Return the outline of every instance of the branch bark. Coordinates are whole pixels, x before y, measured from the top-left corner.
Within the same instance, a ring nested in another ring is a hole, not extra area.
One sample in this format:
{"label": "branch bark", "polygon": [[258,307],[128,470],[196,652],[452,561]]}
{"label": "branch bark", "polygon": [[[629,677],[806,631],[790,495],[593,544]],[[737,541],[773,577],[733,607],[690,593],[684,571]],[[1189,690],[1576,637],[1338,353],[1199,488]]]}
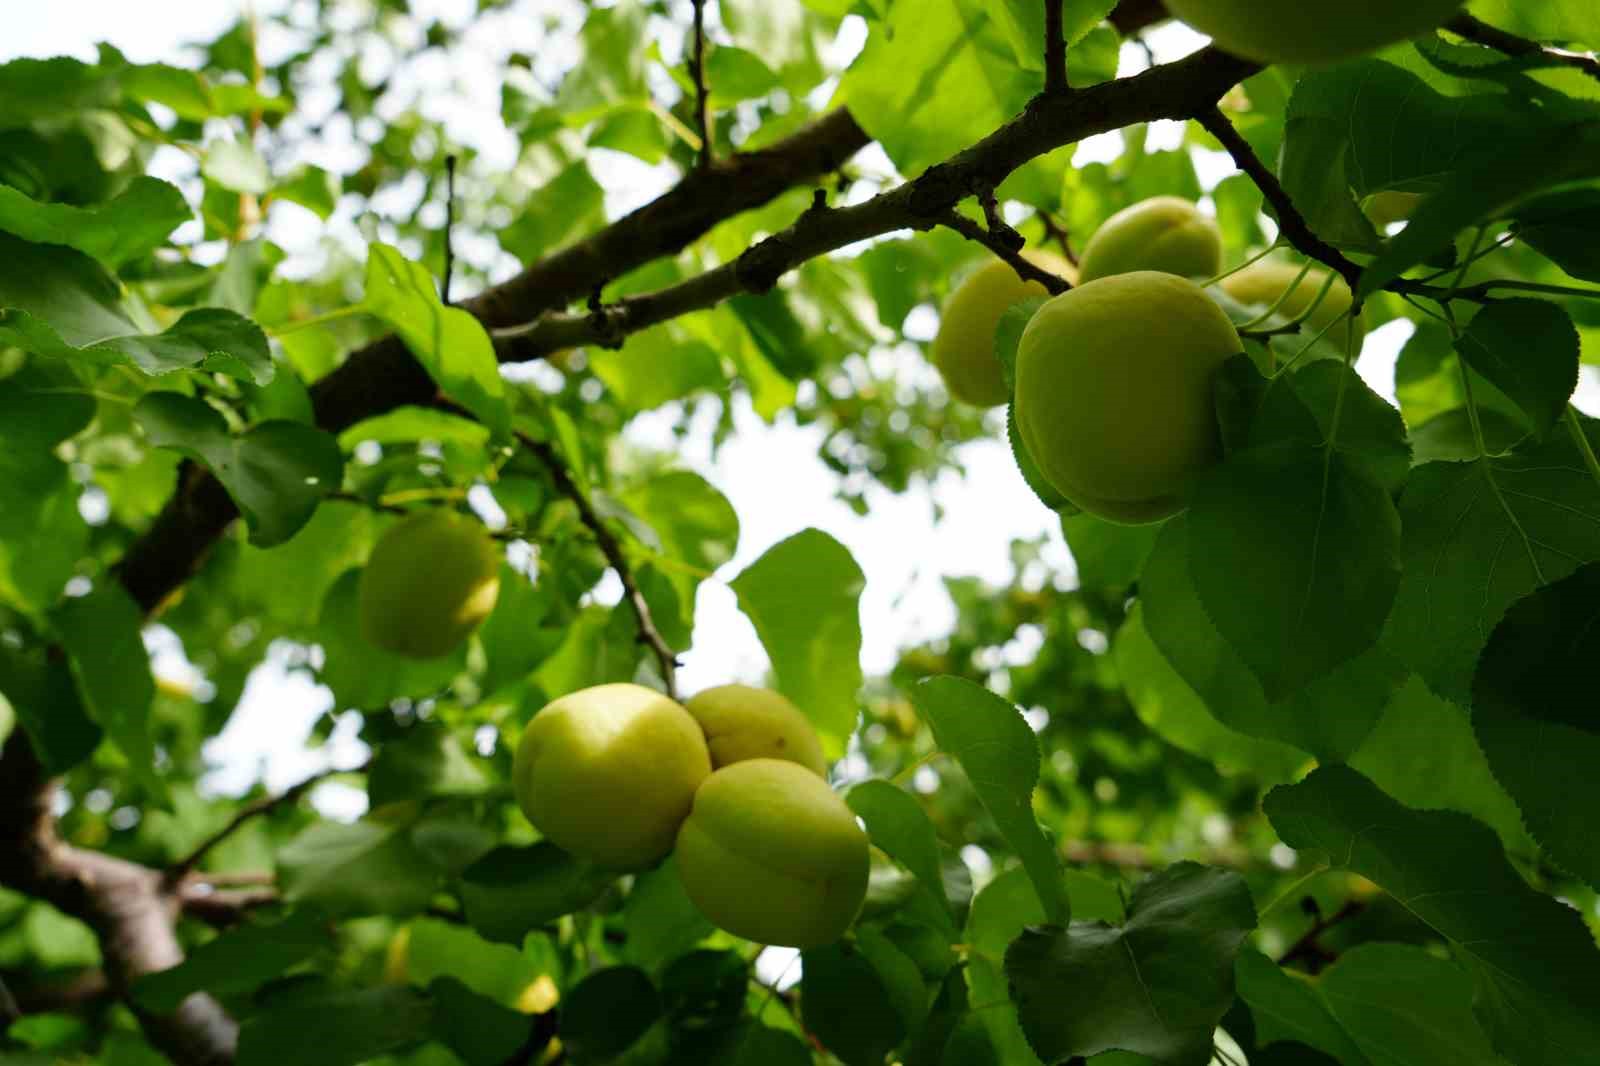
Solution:
{"label": "branch bark", "polygon": [[709,103],[709,91],[705,68],[704,0],[693,0],[693,28],[692,33],[690,71],[695,88],[694,102],[697,131],[701,139],[698,155],[698,164],[702,169],[711,167],[713,159],[712,130]]}
{"label": "branch bark", "polygon": [[1600,59],[1593,55],[1569,51],[1539,44],[1483,22],[1469,14],[1461,14],[1445,24],[1445,28],[1463,38],[1499,51],[1506,55],[1519,58],[1536,56],[1552,65],[1567,66],[1578,70],[1600,81]]}
{"label": "branch bark", "polygon": [[1044,52],[1045,94],[1064,93],[1068,91],[1066,48],[1063,30],[1063,10],[1064,0],[1045,0],[1045,33]]}

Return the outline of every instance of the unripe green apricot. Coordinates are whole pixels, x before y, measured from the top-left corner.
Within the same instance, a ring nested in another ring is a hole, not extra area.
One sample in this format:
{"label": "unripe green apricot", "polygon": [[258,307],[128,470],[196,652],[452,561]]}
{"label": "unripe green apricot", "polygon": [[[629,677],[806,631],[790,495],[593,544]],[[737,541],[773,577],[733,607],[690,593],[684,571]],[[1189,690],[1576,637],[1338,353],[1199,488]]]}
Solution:
{"label": "unripe green apricot", "polygon": [[514,759],[513,784],[518,803],[531,823],[552,842],[572,854],[611,870],[645,869],[667,854],[700,786],[711,771],[710,757],[700,726],[680,704],[659,692],[638,685],[617,683],[591,687],[558,698],[534,715],[524,731]]}
{"label": "unripe green apricot", "polygon": [[1043,475],[1056,489],[1081,508],[1114,522],[1137,524],[1160,520],[1181,510],[1195,475],[1221,458],[1220,435],[1212,400],[1212,377],[1223,362],[1243,349],[1236,330],[1221,309],[1197,284],[1170,274],[1142,271],[1090,281],[1047,302],[1031,320],[1018,346],[1015,416],[1019,434]]}
{"label": "unripe green apricot", "polygon": [[[1296,264],[1271,260],[1261,260],[1222,280],[1219,284],[1229,296],[1243,304],[1271,307],[1292,284],[1293,290],[1278,307],[1277,313],[1286,318],[1295,318],[1315,300],[1330,272],[1314,266],[1295,284],[1301,268]],[[1352,304],[1352,294],[1347,282],[1336,276],[1332,286],[1304,323],[1313,335],[1324,329],[1349,310]],[[1345,338],[1344,328],[1338,326],[1327,335],[1335,344],[1342,344]],[[1355,323],[1357,344],[1364,335],[1362,323],[1358,318]]]}
{"label": "unripe green apricot", "polygon": [[415,659],[434,659],[452,652],[492,611],[498,598],[501,550],[479,522],[451,511],[431,510],[406,517],[388,529],[377,543],[359,580],[358,593],[362,632],[370,643],[389,652]]}
{"label": "unripe green apricot", "polygon": [[[995,350],[995,334],[1000,318],[1011,305],[1028,298],[1049,296],[1048,290],[1040,282],[1023,280],[1010,265],[998,258],[984,264],[957,286],[942,307],[939,330],[929,352],[952,397],[976,406],[993,406],[1007,402],[1010,397]],[[1077,273],[1065,259],[1044,251],[1030,250],[1022,254],[1036,266],[1074,282]]]}
{"label": "unripe green apricot", "polygon": [[798,763],[825,779],[827,768],[819,738],[806,717],[795,705],[779,693],[738,684],[728,684],[704,690],[686,702],[685,707],[699,724],[707,739],[713,768],[718,769],[739,761],[756,758],[782,759]]}
{"label": "unripe green apricot", "polygon": [[1171,14],[1212,39],[1218,47],[1234,55],[1264,63],[1325,64],[1351,58],[1419,34],[1444,23],[1461,7],[1466,0],[1165,0]]}
{"label": "unripe green apricot", "polygon": [[1222,237],[1215,222],[1201,213],[1193,202],[1175,196],[1159,196],[1136,203],[1112,215],[1093,233],[1080,258],[1079,275],[1081,284],[1104,277],[1136,271],[1158,271],[1185,277],[1211,277],[1220,271],[1222,256]]}
{"label": "unripe green apricot", "polygon": [[738,762],[712,773],[695,793],[693,809],[678,832],[676,862],[679,874],[691,901],[708,919],[726,931],[762,944],[809,948],[836,941],[848,928],[865,898],[869,869],[868,841],[845,802],[815,774],[791,761],[758,758]]}

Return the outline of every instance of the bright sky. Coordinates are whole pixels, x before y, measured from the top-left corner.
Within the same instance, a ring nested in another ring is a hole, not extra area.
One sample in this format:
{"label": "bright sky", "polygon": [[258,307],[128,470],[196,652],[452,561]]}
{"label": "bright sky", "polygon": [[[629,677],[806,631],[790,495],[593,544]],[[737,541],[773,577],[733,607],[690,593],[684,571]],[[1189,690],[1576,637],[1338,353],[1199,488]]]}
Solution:
{"label": "bright sky", "polygon": [[[1048,535],[1055,580],[1070,585],[1073,565],[1053,516],[1039,504],[1017,474],[996,420],[996,439],[967,445],[960,456],[969,473],[895,496],[880,489],[869,493],[870,514],[862,519],[833,497],[837,480],[815,458],[822,433],[783,418],[769,427],[741,401],[734,411],[739,444],[711,458],[707,426],[680,448],[681,460],[727,494],[743,527],[737,557],[703,587],[697,604],[694,646],[680,677],[685,691],[734,680],[761,681],[767,656],[725,582],[776,542],[811,525],[823,529],[848,546],[869,578],[862,600],[863,666],[870,673],[887,671],[898,648],[950,629],[954,612],[940,582],[944,575],[974,575],[1002,584],[1011,578],[1009,546],[1013,538]],[[332,705],[328,693],[274,658],[256,672],[228,726],[206,750],[217,769],[207,783],[219,791],[238,794],[261,778],[275,791],[328,766],[352,766],[364,756],[351,720],[344,720],[325,749],[305,748],[313,722]],[[182,61],[185,43],[210,39],[231,25],[244,5],[238,0],[150,0],[120,5],[97,0],[51,0],[12,9],[0,45],[0,58],[69,54],[92,60],[94,43],[107,40],[136,61]],[[456,79],[466,97],[424,94],[425,110],[449,121],[455,136],[478,147],[488,160],[509,161],[515,145],[499,124],[498,88],[492,75],[510,51],[535,52],[543,62],[563,63],[538,37],[539,16],[572,12],[563,0],[535,0],[484,20],[468,35],[467,44],[484,62],[423,71],[421,78]],[[596,152],[590,161],[613,218],[655,196],[671,182],[673,173],[613,152]],[[1369,336],[1359,369],[1372,388],[1393,400],[1393,362],[1411,327],[1395,322]],[[320,235],[315,219],[291,208],[269,218],[270,235],[292,253],[308,253]],[[354,818],[364,809],[364,793],[328,783],[313,797],[326,814]],[[628,438],[658,448],[676,448],[665,414],[650,413],[633,420]],[[457,26],[472,14],[471,0],[411,0],[421,22],[437,17]],[[1162,60],[1186,53],[1203,40],[1180,26],[1167,26],[1150,37]],[[933,372],[914,351],[876,353],[899,374],[928,376]],[[155,626],[150,636],[160,670],[183,669],[169,634]],[[1080,145],[1079,162],[1116,155],[1121,140],[1111,134]],[[1199,166],[1207,188],[1233,171],[1225,156],[1202,153]],[[1587,367],[1579,406],[1600,413],[1600,379]],[[1168,123],[1152,130],[1152,147],[1176,147],[1181,127]],[[860,45],[859,20],[841,33],[837,48],[845,59]],[[259,0],[257,11],[282,11],[292,0]],[[619,590],[613,578],[599,590],[601,600],[614,601]],[[335,229],[342,239],[360,240],[348,221]],[[1131,48],[1124,65],[1143,62]],[[934,523],[936,504],[945,517]]]}

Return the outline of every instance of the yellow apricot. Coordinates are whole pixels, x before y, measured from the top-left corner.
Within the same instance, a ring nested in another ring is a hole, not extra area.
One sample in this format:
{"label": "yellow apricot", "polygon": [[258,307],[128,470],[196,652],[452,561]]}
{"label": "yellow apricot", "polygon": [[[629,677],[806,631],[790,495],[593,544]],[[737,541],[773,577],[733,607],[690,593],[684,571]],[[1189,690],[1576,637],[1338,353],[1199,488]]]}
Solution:
{"label": "yellow apricot", "polygon": [[[1047,297],[1050,293],[1039,281],[1024,281],[1008,263],[994,258],[969,275],[950,295],[942,308],[939,329],[929,353],[953,398],[978,406],[993,406],[1007,402],[1010,397],[999,361],[995,354],[995,334],[1001,316],[1013,304],[1031,297]],[[1022,253],[1030,262],[1073,283],[1077,273],[1068,261],[1048,252],[1031,250]]]}
{"label": "yellow apricot", "polygon": [[[1330,274],[1327,270],[1313,266],[1296,285],[1301,267],[1295,264],[1272,260],[1261,260],[1222,280],[1219,284],[1230,297],[1244,304],[1270,308],[1292,284],[1294,289],[1278,306],[1278,314],[1286,318],[1294,318],[1307,308],[1318,295]],[[1352,304],[1352,292],[1343,278],[1335,277],[1333,284],[1316,308],[1304,322],[1314,336],[1347,312]],[[1327,335],[1334,343],[1342,344],[1345,338],[1344,328],[1336,327]],[[1365,333],[1358,318],[1355,323],[1357,342]]]}
{"label": "yellow apricot", "polygon": [[764,944],[811,948],[837,940],[849,927],[865,898],[869,868],[868,842],[847,805],[825,782],[796,762],[759,758],[738,762],[712,773],[695,793],[693,809],[678,832],[676,866],[690,899],[708,919],[727,932]]}
{"label": "yellow apricot", "polygon": [[1422,33],[1447,21],[1466,0],[1239,0],[1165,0],[1171,14],[1212,39],[1218,47],[1230,53],[1263,63],[1324,64],[1351,58]]}
{"label": "yellow apricot", "polygon": [[1193,202],[1174,196],[1159,196],[1136,203],[1112,215],[1093,233],[1080,258],[1080,281],[1084,283],[1112,275],[1138,271],[1158,271],[1186,277],[1210,277],[1219,272],[1222,258],[1222,237],[1215,222],[1201,213]]}
{"label": "yellow apricot", "polygon": [[827,769],[820,741],[808,719],[793,703],[777,692],[738,684],[728,684],[704,690],[686,702],[685,707],[698,722],[707,738],[713,768],[718,769],[739,761],[755,758],[785,759],[799,764],[825,778]]}
{"label": "yellow apricot", "polygon": [[569,853],[608,869],[638,871],[665,857],[701,783],[711,771],[709,752],[699,725],[679,703],[660,693],[639,685],[620,683],[590,687],[556,699],[534,715],[524,731],[514,759],[513,786],[520,808],[545,837]]}
{"label": "yellow apricot", "polygon": [[492,612],[498,596],[501,550],[479,522],[448,510],[430,510],[406,517],[387,530],[374,549],[358,583],[359,610],[363,633],[370,643],[393,653],[415,659],[439,658],[455,649]]}
{"label": "yellow apricot", "polygon": [[1243,349],[1236,331],[1222,310],[1194,283],[1170,274],[1141,270],[1088,282],[1045,303],[1024,331],[1018,351],[1015,414],[1020,437],[1046,479],[1077,506],[1114,522],[1137,524],[1159,520],[1181,510],[1195,475],[1220,459],[1220,435],[1212,400],[1212,375],[1223,362]]}

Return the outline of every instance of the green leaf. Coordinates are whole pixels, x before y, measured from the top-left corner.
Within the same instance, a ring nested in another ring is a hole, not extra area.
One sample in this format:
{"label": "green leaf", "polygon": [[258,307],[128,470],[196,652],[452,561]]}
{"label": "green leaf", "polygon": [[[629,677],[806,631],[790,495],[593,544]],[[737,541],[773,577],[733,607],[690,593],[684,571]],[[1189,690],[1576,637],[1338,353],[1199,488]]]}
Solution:
{"label": "green leaf", "polygon": [[669,561],[662,568],[676,593],[683,624],[692,626],[696,591],[702,577],[708,577],[732,559],[739,543],[739,517],[723,494],[698,475],[688,471],[666,471],[621,493],[618,500],[651,528],[656,542],[647,546],[660,552]]}
{"label": "green leaf", "polygon": [[665,967],[660,980],[664,1014],[669,1024],[677,1031],[719,1029],[736,1024],[744,1012],[750,986],[750,965],[738,951],[702,949],[680,956]]}
{"label": "green leaf", "polygon": [[486,941],[472,929],[454,923],[432,918],[421,918],[412,922],[401,935],[405,936],[406,980],[413,985],[431,986],[442,980],[457,980],[475,994],[505,1007],[517,1007],[543,974],[541,966],[518,947]]}
{"label": "green leaf", "polygon": [[250,527],[252,544],[267,548],[287,541],[307,523],[322,497],[340,486],[344,463],[336,442],[328,433],[300,423],[278,420],[261,423],[235,437],[221,415],[203,401],[172,392],[147,392],[134,409],[133,416],[154,446],[172,449],[202,462],[226,488]]}
{"label": "green leaf", "polygon": [[720,45],[710,49],[706,58],[706,77],[713,106],[725,106],[749,99],[759,98],[779,87],[780,79],[757,54],[736,47]]}
{"label": "green leaf", "polygon": [[368,253],[365,296],[360,307],[387,323],[399,336],[444,393],[482,420],[496,436],[504,436],[510,428],[506,394],[491,340],[481,323],[466,311],[442,305],[432,279],[421,265],[411,262],[392,246],[374,243]]}
{"label": "green leaf", "polygon": [[490,940],[520,945],[527,933],[593,902],[612,882],[615,876],[591,867],[546,841],[527,847],[500,846],[463,871],[459,890],[468,921],[480,934]]}
{"label": "green leaf", "polygon": [[1464,1066],[1504,1066],[1504,1060],[1494,1052],[1470,1008],[1473,993],[1469,977],[1459,967],[1420,948],[1398,944],[1367,943],[1346,950],[1329,969],[1313,980],[1285,971],[1256,951],[1241,952],[1236,969],[1239,992],[1255,1014],[1258,1045],[1292,1040],[1325,1052],[1346,1066],[1386,1066],[1390,1064],[1460,1063]]}
{"label": "green leaf", "polygon": [[623,405],[635,411],[649,410],[700,390],[720,390],[727,384],[720,356],[708,343],[688,337],[670,324],[630,335],[619,350],[590,349],[590,361],[595,373]]}
{"label": "green leaf", "polygon": [[292,997],[288,1003],[268,1006],[246,1018],[240,1026],[237,1060],[239,1066],[277,1066],[291,1062],[306,1066],[355,1066],[383,1053],[421,1039],[431,1030],[436,1013],[432,999],[413,989],[393,986],[357,990],[320,986],[308,994]]}
{"label": "green leaf", "polygon": [[1592,45],[1600,40],[1600,13],[1584,0],[1551,0],[1535,5],[1527,5],[1514,0],[1472,0],[1470,9],[1477,17],[1509,31],[1532,39],[1565,42],[1584,42]]}
{"label": "green leaf", "polygon": [[371,804],[375,806],[432,796],[481,796],[493,790],[493,783],[484,766],[470,756],[459,738],[446,728],[436,723],[418,723],[402,734],[387,739],[372,762],[368,780],[368,793]]}
{"label": "green leaf", "polygon": [[805,1027],[835,1056],[849,1066],[878,1066],[906,1035],[906,1026],[891,994],[871,961],[850,941],[842,941],[836,944],[807,951],[802,954],[801,1008]]}
{"label": "green leaf", "polygon": [[[1001,0],[992,6],[992,15],[1001,25],[1011,45],[1018,65],[1032,71],[1043,71],[1044,7],[1042,0]],[[1073,0],[1063,5],[1062,31],[1065,42],[1069,46],[1079,40],[1111,12],[1117,0]]]}
{"label": "green leaf", "polygon": [[1141,576],[1142,622],[1164,657],[1222,724],[1249,736],[1291,744],[1328,761],[1344,761],[1363,742],[1406,672],[1394,656],[1381,647],[1371,649],[1278,703],[1268,701],[1257,678],[1218,631],[1202,607],[1191,577],[1193,566],[1187,515],[1167,521]]}
{"label": "green leaf", "polygon": [[122,306],[119,283],[91,258],[65,246],[36,244],[0,232],[0,341],[42,355],[93,368],[127,363],[152,376],[194,367],[264,384],[272,378],[273,369],[266,338],[258,326],[235,313],[217,308],[190,309],[163,333],[145,334]]}
{"label": "green leaf", "polygon": [[214,142],[207,150],[200,170],[206,179],[230,191],[259,197],[265,195],[271,187],[271,177],[265,160],[248,141],[223,140]]}
{"label": "green leaf", "polygon": [[487,448],[491,432],[481,424],[451,413],[430,408],[405,405],[353,424],[340,432],[339,442],[342,449],[351,450],[362,441],[372,441],[381,445],[406,444],[419,442],[452,443],[467,449],[482,450]]}
{"label": "green leaf", "polygon": [[921,1028],[929,1013],[928,990],[921,971],[914,960],[879,930],[870,926],[862,926],[855,931],[855,945],[874,969],[907,1033],[914,1033]]}
{"label": "green leaf", "polygon": [[821,530],[807,529],[773,546],[730,582],[742,610],[750,618],[772,662],[778,689],[795,703],[816,726],[829,756],[841,755],[858,716],[857,691],[861,686],[859,600],[865,578],[853,557],[843,545]]}
{"label": "green leaf", "polygon": [[1079,509],[1047,480],[1028,450],[1019,433],[1016,422],[1014,405],[1007,404],[1006,412],[1007,436],[1016,466],[1024,481],[1041,504],[1064,517],[1079,514]]}
{"label": "green leaf", "polygon": [[14,649],[0,644],[0,693],[10,705],[44,768],[51,773],[64,772],[90,756],[101,740],[102,730],[87,714],[78,694],[68,664],[38,645]]}
{"label": "green leaf", "polygon": [[1116,524],[1086,513],[1062,516],[1061,527],[1083,586],[1123,590],[1138,581],[1146,560],[1153,550],[1162,528],[1161,523],[1130,526]]}
{"label": "green leaf", "polygon": [[144,1008],[162,1014],[172,1013],[192,993],[205,992],[218,996],[231,996],[282,976],[295,966],[332,945],[324,922],[311,911],[298,910],[277,922],[247,922],[190,951],[179,965],[140,977],[132,987],[133,996]]}
{"label": "green leaf", "polygon": [[1561,307],[1543,300],[1519,299],[1493,303],[1477,313],[1456,345],[1462,360],[1516,402],[1539,432],[1547,432],[1563,414],[1578,382],[1579,338],[1571,319]]}
{"label": "green leaf", "polygon": [[624,913],[630,932],[626,957],[653,973],[669,961],[689,950],[714,932],[714,928],[689,899],[676,868],[675,858],[670,857],[661,865],[635,879],[624,906]]}
{"label": "green leaf", "polygon": [[645,972],[634,967],[617,966],[596,971],[577,984],[563,999],[559,1032],[563,1045],[576,1064],[606,1061],[624,1051],[643,1035],[661,1014],[661,1002],[657,990]]}
{"label": "green leaf", "polygon": [[1267,796],[1263,808],[1285,844],[1326,854],[1332,863],[1362,875],[1387,890],[1400,905],[1446,940],[1457,962],[1470,974],[1475,990],[1475,1012],[1500,1053],[1521,1066],[1589,1066],[1600,1061],[1600,953],[1577,911],[1530,888],[1506,860],[1492,832],[1472,819],[1458,813],[1410,810],[1385,795],[1357,772],[1346,767],[1323,767],[1298,784],[1279,787]]}
{"label": "green leaf", "polygon": [[604,220],[604,191],[592,176],[587,164],[580,160],[569,165],[548,182],[530,194],[526,205],[513,222],[501,231],[498,239],[505,250],[525,261],[538,259]]}
{"label": "green leaf", "polygon": [[320,220],[327,221],[335,209],[341,190],[341,182],[339,176],[314,165],[307,164],[297,168],[293,174],[275,184],[272,190],[272,197],[298,204],[313,212]]}
{"label": "green leaf", "polygon": [[169,183],[146,176],[138,176],[113,199],[88,208],[59,203],[42,203],[7,185],[0,185],[0,228],[33,243],[71,246],[114,268],[163,244],[170,232],[193,216],[179,189]]}
{"label": "green leaf", "polygon": [[525,1014],[501,1005],[474,992],[460,981],[453,978],[444,978],[434,982],[429,989],[436,1003],[433,1031],[437,1039],[451,1047],[467,1066],[498,1066],[512,1059],[528,1039],[533,1023],[532,1019]]}
{"label": "green leaf", "polygon": [[960,763],[978,797],[995,822],[1005,840],[1022,859],[1052,925],[1066,924],[1071,914],[1070,902],[1060,887],[1059,865],[1052,845],[1041,830],[1032,809],[1032,793],[1038,781],[1040,761],[1038,740],[1016,707],[975,683],[953,677],[932,677],[916,684],[911,693],[913,703],[932,731],[937,747]]}
{"label": "green leaf", "polygon": [[1403,574],[1384,642],[1441,695],[1464,706],[1470,704],[1470,687],[1478,656],[1490,632],[1513,601],[1564,577],[1584,563],[1600,560],[1600,492],[1573,444],[1565,435],[1555,435],[1546,443],[1505,456],[1465,462],[1432,462],[1416,468],[1398,505],[1405,530],[1402,551]]}
{"label": "green leaf", "polygon": [[869,837],[876,846],[911,871],[945,907],[949,906],[940,869],[938,841],[933,825],[917,800],[907,792],[886,780],[870,780],[851,787],[845,798],[852,811],[865,823]]}
{"label": "green leaf", "polygon": [[1380,636],[1400,579],[1400,523],[1389,496],[1366,468],[1335,452],[1288,443],[1238,453],[1203,476],[1187,516],[1190,557],[1206,559],[1206,566],[1190,568],[1190,577],[1218,631],[1259,680],[1268,699],[1282,700],[1372,647]]}
{"label": "green leaf", "polygon": [[409,824],[366,820],[349,824],[319,822],[308,827],[279,849],[277,856],[279,884],[286,902],[314,903],[335,914],[410,914],[423,910],[431,900],[440,876],[413,842]]}
{"label": "green leaf", "polygon": [[1522,204],[1516,209],[1513,230],[1518,238],[1554,262],[1571,276],[1592,282],[1600,282],[1600,251],[1594,239],[1595,232],[1600,231],[1600,189],[1581,188],[1552,193]]}
{"label": "green leaf", "polygon": [[1006,953],[1006,968],[1023,1027],[1036,1053],[1047,1063],[1114,1049],[1150,1056],[1166,1066],[1204,1066],[1212,1060],[1213,1032],[1234,999],[1233,970],[1238,949],[1257,922],[1248,887],[1239,874],[1184,862],[1144,878],[1134,890],[1125,924],[1075,921],[1069,929],[1026,929]]}
{"label": "green leaf", "polygon": [[89,595],[65,601],[49,617],[68,659],[83,707],[125,754],[134,774],[159,802],[166,799],[166,787],[155,773],[156,752],[148,718],[156,690],[142,636],[143,612],[118,582],[104,579]]}
{"label": "green leaf", "polygon": [[81,490],[71,477],[68,465],[55,455],[52,444],[37,439],[61,409],[60,397],[43,396],[20,384],[14,393],[9,387],[0,397],[0,417],[17,431],[0,431],[0,596],[38,615],[55,604],[85,551],[90,532],[78,508]]}
{"label": "green leaf", "polygon": [[1136,604],[1116,636],[1113,654],[1124,690],[1142,722],[1169,743],[1213,763],[1223,774],[1248,773],[1263,781],[1276,783],[1292,780],[1307,758],[1286,744],[1247,735],[1221,724],[1161,654],[1145,629],[1143,604]]}

